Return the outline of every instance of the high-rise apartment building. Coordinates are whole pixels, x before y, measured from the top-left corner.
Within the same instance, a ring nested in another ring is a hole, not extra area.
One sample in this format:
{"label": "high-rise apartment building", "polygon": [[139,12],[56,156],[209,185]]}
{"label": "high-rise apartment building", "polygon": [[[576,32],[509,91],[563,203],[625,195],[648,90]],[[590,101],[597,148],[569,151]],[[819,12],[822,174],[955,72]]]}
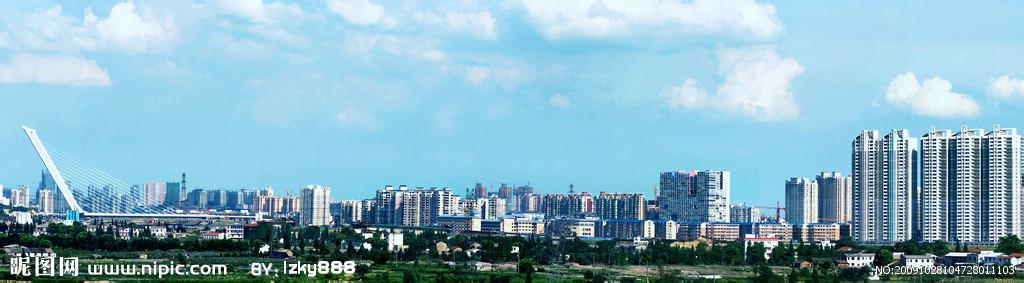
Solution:
{"label": "high-rise apartment building", "polygon": [[20,186],[10,190],[10,196],[9,194],[10,203],[12,207],[30,207],[29,197],[29,193],[30,189],[26,186]]}
{"label": "high-rise apartment building", "polygon": [[757,208],[747,205],[744,203],[739,203],[741,204],[732,205],[730,209],[730,218],[729,222],[751,222],[753,223],[760,222],[760,212]]}
{"label": "high-rise apartment building", "polygon": [[341,224],[343,223],[348,224],[359,223],[363,222],[363,214],[364,210],[362,201],[358,200],[344,200],[337,203],[337,212],[333,211],[331,213],[336,216],[335,224]]}
{"label": "high-rise apartment building", "polygon": [[166,191],[166,182],[148,182],[143,185],[144,192],[142,201],[144,206],[150,206],[161,205],[165,203]]}
{"label": "high-rise apartment building", "polygon": [[1021,164],[1022,152],[1022,140],[1015,128],[1005,128],[995,125],[992,131],[983,136],[982,147],[982,186],[984,190],[982,194],[982,240],[988,243],[995,243],[1000,238],[1011,234],[1024,235],[1024,191]]}
{"label": "high-rise apartment building", "polygon": [[914,239],[921,225],[916,214],[920,212],[919,186],[916,174],[919,169],[918,158],[918,139],[911,136],[909,130],[894,130],[883,136],[876,130],[866,130],[852,140],[852,200],[853,208],[852,230],[854,240],[873,243],[890,243]]}
{"label": "high-rise apartment building", "polygon": [[256,212],[268,214],[285,214],[298,213],[300,212],[301,202],[299,198],[290,196],[256,196],[253,204],[253,208]]}
{"label": "high-rise apartment building", "polygon": [[[188,193],[187,198],[187,202],[190,208],[201,209],[206,209],[209,201],[209,194],[206,190],[202,189],[194,189]],[[170,187],[167,191],[171,191]],[[169,185],[173,183],[168,183]],[[174,189],[175,191],[178,189]]]}
{"label": "high-rise apartment building", "polygon": [[505,216],[507,213],[505,199],[501,198],[496,195],[493,195],[485,198],[478,198],[471,201],[475,201],[472,209],[476,215],[483,219],[498,219]]}
{"label": "high-rise apartment building", "polygon": [[475,198],[483,198],[487,197],[488,192],[486,186],[485,186],[481,183],[476,183],[474,187],[473,192]]}
{"label": "high-rise apartment building", "polygon": [[438,215],[448,215],[455,214],[457,206],[457,201],[449,188],[433,188],[425,189],[421,187],[414,189],[409,189],[405,184],[396,188],[389,185],[382,189],[377,191],[377,195],[374,201],[374,224],[413,226],[427,226],[435,224]]}
{"label": "high-rise apartment building", "polygon": [[639,193],[609,193],[601,192],[595,200],[595,213],[599,218],[606,219],[645,219],[646,208],[644,195]]}
{"label": "high-rise apartment building", "polygon": [[517,212],[535,212],[540,210],[540,201],[536,201],[533,205],[533,210],[522,210],[525,208],[529,209],[531,204],[529,203],[524,204],[524,202],[529,202],[529,200],[525,199],[534,196],[534,190],[532,186],[529,185],[517,186],[513,191],[513,206]]}
{"label": "high-rise apartment building", "polygon": [[849,223],[852,217],[851,203],[852,199],[852,189],[851,178],[848,176],[843,176],[837,172],[821,172],[816,178],[815,182],[818,184],[818,222],[827,223]]}
{"label": "high-rise apartment building", "polygon": [[331,216],[329,210],[329,204],[331,200],[330,195],[330,188],[317,185],[309,185],[301,190],[300,195],[301,202],[300,207],[300,211],[299,224],[305,226],[324,226],[331,225]]}
{"label": "high-rise apartment building", "polygon": [[785,193],[786,221],[795,224],[800,224],[817,223],[818,211],[818,185],[815,181],[804,178],[791,178],[785,182]]}
{"label": "high-rise apartment building", "polygon": [[37,203],[39,211],[42,213],[50,214],[55,212],[54,205],[54,191],[50,189],[44,189],[46,188],[38,190],[37,195]]}
{"label": "high-rise apartment building", "polygon": [[543,197],[542,204],[542,212],[547,218],[566,217],[572,217],[581,214],[593,212],[593,198],[589,193],[554,194],[548,194]]}
{"label": "high-rise apartment building", "polygon": [[674,171],[662,173],[660,179],[660,189],[657,201],[662,218],[678,221],[697,222],[726,222],[730,220],[730,171]]}
{"label": "high-rise apartment building", "polygon": [[1021,233],[1021,187],[1020,138],[1015,129],[997,127],[985,135],[981,129],[968,129],[965,125],[960,132],[954,134],[949,130],[932,131],[921,138],[922,188],[922,240],[993,244],[1002,236]]}

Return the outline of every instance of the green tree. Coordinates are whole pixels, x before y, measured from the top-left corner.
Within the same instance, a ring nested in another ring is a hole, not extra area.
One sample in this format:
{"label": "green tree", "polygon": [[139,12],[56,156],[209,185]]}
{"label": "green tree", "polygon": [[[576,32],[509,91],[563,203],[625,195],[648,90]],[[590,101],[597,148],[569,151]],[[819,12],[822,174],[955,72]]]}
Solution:
{"label": "green tree", "polygon": [[1024,244],[1022,244],[1021,239],[1016,235],[1009,235],[1000,238],[997,245],[995,251],[1003,253],[1017,253],[1024,252]]}
{"label": "green tree", "polygon": [[874,266],[884,266],[889,264],[893,262],[893,256],[892,252],[887,249],[882,249],[877,253],[876,253],[874,261]]}
{"label": "green tree", "polygon": [[779,275],[774,273],[769,266],[761,264],[763,265],[758,265],[755,269],[756,276],[754,279],[755,282],[768,282],[775,283],[781,281],[783,278]]}
{"label": "green tree", "polygon": [[536,270],[534,260],[527,258],[519,261],[517,268],[519,273],[522,273],[526,275],[525,283],[532,283],[532,275]]}

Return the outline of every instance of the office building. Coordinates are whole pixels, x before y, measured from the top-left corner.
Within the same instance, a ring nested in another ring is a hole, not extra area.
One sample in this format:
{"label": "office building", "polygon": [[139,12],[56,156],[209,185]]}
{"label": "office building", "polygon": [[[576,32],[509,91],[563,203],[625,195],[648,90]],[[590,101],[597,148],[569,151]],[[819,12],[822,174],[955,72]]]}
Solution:
{"label": "office building", "polygon": [[643,194],[637,193],[609,193],[601,192],[595,201],[595,213],[597,217],[604,219],[645,219],[645,198]]}
{"label": "office building", "polygon": [[805,178],[792,178],[786,181],[785,188],[786,221],[796,224],[813,223],[817,223],[818,209],[818,186],[816,182]]}
{"label": "office building", "polygon": [[918,139],[911,136],[909,130],[893,130],[882,137],[878,131],[865,130],[852,140],[852,202],[853,217],[852,222],[853,240],[871,243],[891,243],[914,239],[921,226],[915,213],[919,212],[919,186],[916,174],[919,169],[918,158]]}
{"label": "office building", "polygon": [[227,200],[228,190],[212,190],[207,192],[207,208],[213,208],[220,209],[227,208]]}
{"label": "office building", "polygon": [[317,185],[309,185],[301,190],[300,195],[301,202],[300,207],[300,211],[299,224],[305,226],[324,226],[331,225],[331,215],[329,211],[330,195],[330,188]]}
{"label": "office building", "polygon": [[851,209],[852,193],[851,177],[847,176],[843,176],[838,172],[822,172],[816,177],[816,181],[818,188],[818,222],[827,223],[850,223],[852,211]]}
{"label": "office building", "polygon": [[182,197],[186,197],[181,190],[181,183],[177,182],[167,182],[164,187],[165,189],[164,205],[171,208],[177,208],[181,206],[182,202]]}
{"label": "office building", "polygon": [[730,222],[730,171],[674,171],[662,173],[660,179],[660,189],[657,201],[663,218],[688,222]]}

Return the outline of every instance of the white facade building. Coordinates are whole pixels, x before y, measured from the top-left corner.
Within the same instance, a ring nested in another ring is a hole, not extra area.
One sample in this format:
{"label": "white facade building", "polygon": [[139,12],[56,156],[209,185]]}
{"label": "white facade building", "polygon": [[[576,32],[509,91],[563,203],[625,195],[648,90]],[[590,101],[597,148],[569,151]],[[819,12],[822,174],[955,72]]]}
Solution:
{"label": "white facade building", "polygon": [[852,197],[851,193],[852,189],[851,178],[848,176],[843,176],[838,172],[821,172],[816,178],[816,182],[818,186],[818,221],[830,223],[850,223],[852,216],[852,212],[851,207]]}
{"label": "white facade building", "polygon": [[818,214],[818,186],[816,182],[805,178],[792,178],[786,181],[785,192],[786,221],[795,224],[816,223]]}
{"label": "white facade building", "polygon": [[1022,202],[1020,149],[1021,139],[1015,129],[995,127],[993,131],[986,134],[980,129],[969,129],[965,126],[956,135],[948,130],[932,131],[921,138],[922,187],[922,240],[989,244],[997,242],[1000,237],[1021,233],[1021,208]]}
{"label": "white facade building", "polygon": [[875,256],[874,254],[866,253],[845,253],[845,259],[849,267],[857,268],[861,267],[872,266]]}
{"label": "white facade building", "polygon": [[331,225],[331,217],[329,212],[330,194],[330,188],[317,185],[310,185],[302,189],[300,199],[301,203],[300,208],[300,225],[307,226],[322,226]]}
{"label": "white facade building", "polygon": [[913,239],[916,230],[920,229],[920,222],[916,221],[915,213],[919,210],[920,201],[915,198],[918,187],[916,175],[918,168],[918,139],[910,136],[909,130],[893,130],[883,137],[876,131],[864,131],[852,141],[852,188],[853,209],[852,230],[854,240],[873,243],[891,243]]}

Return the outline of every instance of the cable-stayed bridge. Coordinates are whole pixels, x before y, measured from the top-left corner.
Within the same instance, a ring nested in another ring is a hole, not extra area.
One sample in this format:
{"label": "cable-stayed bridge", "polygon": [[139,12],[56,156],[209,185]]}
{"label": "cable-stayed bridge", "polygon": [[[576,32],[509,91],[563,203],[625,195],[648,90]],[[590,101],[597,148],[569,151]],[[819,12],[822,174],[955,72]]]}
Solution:
{"label": "cable-stayed bridge", "polygon": [[79,215],[95,217],[130,218],[134,217],[145,218],[257,218],[252,215],[204,214],[183,213],[179,208],[179,199],[170,200],[164,199],[167,195],[181,195],[161,192],[155,193],[127,183],[107,173],[84,162],[48,143],[43,142],[33,128],[22,127],[55,184],[54,205],[55,211],[65,211],[69,218],[75,218]]}

